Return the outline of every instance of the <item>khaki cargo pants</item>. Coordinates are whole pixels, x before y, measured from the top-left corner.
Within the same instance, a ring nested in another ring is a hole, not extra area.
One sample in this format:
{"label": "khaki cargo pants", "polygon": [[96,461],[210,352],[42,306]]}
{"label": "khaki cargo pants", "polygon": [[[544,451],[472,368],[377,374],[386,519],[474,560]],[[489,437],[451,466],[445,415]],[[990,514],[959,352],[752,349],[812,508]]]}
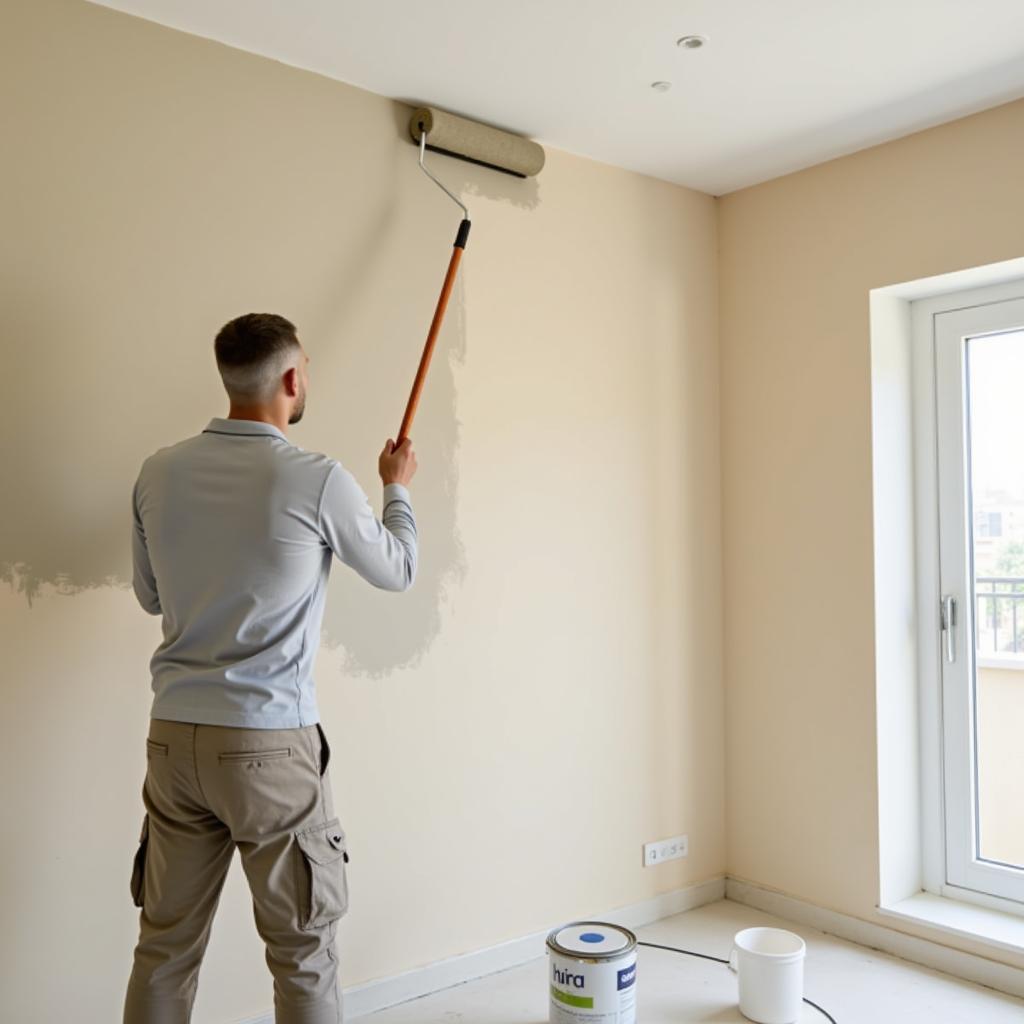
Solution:
{"label": "khaki cargo pants", "polygon": [[236,846],[252,893],[256,927],[266,946],[266,960],[273,976],[276,1024],[338,1024],[343,1021],[334,942],[337,921],[347,909],[345,836],[334,816],[327,766],[330,751],[320,726],[283,730],[242,729],[152,720],[147,745],[148,765],[143,794],[146,811],[131,881],[132,897],[141,910],[139,939],[125,1003],[124,1024],[186,1024],[190,1019],[200,967],[222,886]]}

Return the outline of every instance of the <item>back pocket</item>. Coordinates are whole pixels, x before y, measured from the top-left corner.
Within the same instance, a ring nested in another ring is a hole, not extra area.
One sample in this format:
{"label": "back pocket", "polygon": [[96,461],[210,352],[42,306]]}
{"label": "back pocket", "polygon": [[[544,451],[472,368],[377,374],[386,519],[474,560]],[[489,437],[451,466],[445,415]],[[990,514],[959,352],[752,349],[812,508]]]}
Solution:
{"label": "back pocket", "polygon": [[130,884],[130,890],[133,902],[136,907],[142,907],[144,900],[145,867],[149,838],[149,817],[147,813],[144,818],[137,849],[135,854]]}
{"label": "back pocket", "polygon": [[339,919],[348,910],[348,894],[345,864],[348,860],[345,836],[337,819],[294,834],[300,853],[300,877],[298,886],[299,924],[303,930],[319,928]]}
{"label": "back pocket", "polygon": [[228,752],[218,754],[218,760],[221,765],[243,765],[250,768],[255,767],[262,767],[265,762],[290,758],[292,754],[291,748],[278,749]]}

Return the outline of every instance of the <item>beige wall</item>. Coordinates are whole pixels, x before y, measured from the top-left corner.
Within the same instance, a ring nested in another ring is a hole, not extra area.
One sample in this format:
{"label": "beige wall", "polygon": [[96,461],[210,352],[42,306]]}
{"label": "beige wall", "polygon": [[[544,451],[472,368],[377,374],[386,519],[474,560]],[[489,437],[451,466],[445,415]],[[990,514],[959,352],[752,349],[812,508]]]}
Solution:
{"label": "beige wall", "polygon": [[1011,864],[1024,864],[1024,816],[1021,812],[1020,788],[1024,773],[1024,744],[1020,743],[1024,726],[1024,671],[1016,665],[1012,668],[987,666],[982,660],[977,670],[977,743],[980,754],[978,763],[979,829],[983,854],[989,859]]}
{"label": "beige wall", "polygon": [[[727,196],[720,202],[720,279],[728,854],[728,873],[861,918],[874,919],[879,886],[875,698],[870,366],[868,289],[1019,256],[1024,252],[1024,102],[1018,102]],[[1008,952],[991,956],[1024,965]]]}
{"label": "beige wall", "polygon": [[[423,540],[422,577],[409,596],[381,595],[336,572],[317,677],[340,813],[351,839],[353,907],[341,930],[345,984],[359,983],[722,874],[724,848],[715,202],[709,197],[554,151],[539,181],[525,184],[466,164],[437,165],[471,202],[475,232],[415,433],[422,468],[415,490]],[[281,311],[295,320],[314,362],[309,411],[294,441],[341,457],[374,495],[374,455],[399,419],[459,216],[419,172],[396,104],[351,87],[73,0],[16,0],[6,5],[0,52],[6,150],[0,171],[4,516],[0,524],[0,649],[3,653],[0,1017],[21,1023],[116,1020],[136,927],[126,883],[140,820],[149,657],[159,632],[128,591],[128,495],[141,458],[225,411],[209,346],[221,322],[248,309]],[[222,1024],[269,1010],[271,991],[238,870],[228,884],[200,989],[197,1024]],[[692,840],[688,860],[644,871],[641,843],[681,832]]]}

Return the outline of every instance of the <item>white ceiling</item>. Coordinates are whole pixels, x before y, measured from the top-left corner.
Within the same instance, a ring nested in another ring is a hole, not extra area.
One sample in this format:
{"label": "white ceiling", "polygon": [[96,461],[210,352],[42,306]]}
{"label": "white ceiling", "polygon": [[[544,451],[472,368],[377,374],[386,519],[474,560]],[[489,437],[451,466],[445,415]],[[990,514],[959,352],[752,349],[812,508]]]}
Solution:
{"label": "white ceiling", "polygon": [[[543,143],[717,195],[1024,96],[1024,0],[362,0],[97,0],[109,6],[409,102],[426,102],[536,138]],[[676,39],[691,32],[707,35],[711,43],[696,52],[677,48]],[[659,94],[649,87],[656,80],[671,81],[673,89]]]}

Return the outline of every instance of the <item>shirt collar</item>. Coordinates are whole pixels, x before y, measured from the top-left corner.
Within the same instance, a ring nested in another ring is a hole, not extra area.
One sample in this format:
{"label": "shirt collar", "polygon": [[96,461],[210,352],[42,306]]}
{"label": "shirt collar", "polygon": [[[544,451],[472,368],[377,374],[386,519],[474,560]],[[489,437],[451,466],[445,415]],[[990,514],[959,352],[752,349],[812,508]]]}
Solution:
{"label": "shirt collar", "polygon": [[226,434],[245,436],[273,436],[287,441],[285,434],[274,425],[260,421],[239,419],[213,418],[203,432],[207,433]]}

